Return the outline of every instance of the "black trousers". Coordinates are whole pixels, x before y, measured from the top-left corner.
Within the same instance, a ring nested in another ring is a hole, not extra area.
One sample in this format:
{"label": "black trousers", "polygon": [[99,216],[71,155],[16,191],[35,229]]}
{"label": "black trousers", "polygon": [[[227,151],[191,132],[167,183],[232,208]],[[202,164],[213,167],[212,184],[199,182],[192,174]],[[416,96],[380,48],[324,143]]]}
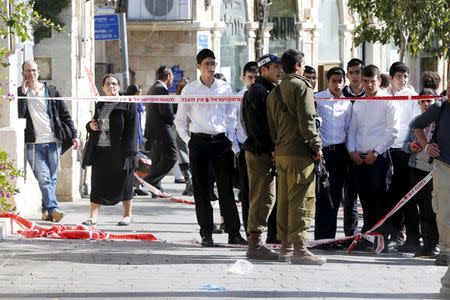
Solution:
{"label": "black trousers", "polygon": [[171,138],[167,138],[163,140],[153,140],[151,145],[150,156],[152,161],[152,165],[150,171],[150,175],[144,178],[144,180],[155,187],[160,188],[161,180],[168,174],[175,164],[177,160],[177,150],[175,140]]}
{"label": "black trousers", "polygon": [[[439,241],[439,235],[436,220],[436,216],[432,207],[432,194],[433,186],[431,180],[403,207],[405,211],[405,222],[407,237],[407,239],[413,241],[419,238],[419,223],[420,227],[424,246],[431,246],[436,245]],[[418,169],[409,167],[410,181],[410,186],[411,188],[426,176],[428,172]]]}
{"label": "black trousers", "polygon": [[219,202],[225,225],[225,231],[232,235],[239,233],[240,226],[240,222],[237,208],[235,203],[233,189],[233,165],[234,155],[231,143],[225,135],[221,134],[214,136],[203,134],[198,134],[192,133],[191,138],[188,145],[189,149],[189,156],[192,175],[193,187],[197,220],[200,226],[200,234],[202,237],[211,235],[213,226],[213,210],[210,201],[210,197],[208,169],[211,162],[219,196]]}
{"label": "black trousers", "polygon": [[344,144],[340,144],[322,148],[326,166],[329,173],[330,193],[321,193],[320,191],[316,201],[315,226],[314,236],[315,234],[315,239],[334,238],[336,234],[337,227],[337,218],[339,207],[344,198],[343,197],[344,185],[347,172],[348,158],[349,156]]}
{"label": "black trousers", "polygon": [[[363,217],[364,223],[362,228],[362,232],[366,232],[388,212],[390,208],[390,203],[387,192],[388,188],[388,180],[387,180],[390,163],[386,154],[386,153],[379,155],[374,164],[370,165],[364,163],[356,168],[358,192],[363,210]],[[376,230],[379,231],[385,231],[384,228]]]}
{"label": "black trousers", "polygon": [[347,174],[345,179],[344,190],[343,208],[344,212],[344,232],[346,236],[351,236],[355,234],[357,230],[358,224],[358,219],[357,200],[358,196],[357,189],[357,181],[356,164],[349,160],[348,163]]}
{"label": "black trousers", "polygon": [[[390,153],[392,161],[393,169],[393,174],[391,183],[389,188],[390,208],[394,207],[401,198],[406,195],[410,188],[410,184],[408,179],[409,177],[409,167],[408,165],[410,154],[406,153],[400,149],[390,149]],[[403,227],[405,224],[404,216],[405,210],[402,208],[395,214],[391,218],[392,232],[389,232],[395,235],[402,231]]]}

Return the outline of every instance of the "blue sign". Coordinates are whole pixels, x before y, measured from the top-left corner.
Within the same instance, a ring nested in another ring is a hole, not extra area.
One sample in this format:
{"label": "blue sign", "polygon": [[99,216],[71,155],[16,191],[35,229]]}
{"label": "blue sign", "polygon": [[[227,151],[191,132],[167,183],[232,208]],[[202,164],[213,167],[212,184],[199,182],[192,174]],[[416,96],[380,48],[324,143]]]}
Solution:
{"label": "blue sign", "polygon": [[179,65],[175,65],[171,67],[172,72],[174,77],[172,86],[168,87],[169,93],[175,93],[176,91],[176,87],[178,83],[184,76],[184,71],[182,70],[180,70]]}
{"label": "blue sign", "polygon": [[98,15],[94,17],[95,40],[119,40],[119,19],[118,15],[114,14],[112,15]]}

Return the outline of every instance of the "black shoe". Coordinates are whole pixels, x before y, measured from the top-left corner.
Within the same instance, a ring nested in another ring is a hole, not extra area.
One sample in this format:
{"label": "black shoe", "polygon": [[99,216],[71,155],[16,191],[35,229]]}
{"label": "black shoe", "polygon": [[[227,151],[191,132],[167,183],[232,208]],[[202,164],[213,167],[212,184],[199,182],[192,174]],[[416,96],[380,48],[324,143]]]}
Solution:
{"label": "black shoe", "polygon": [[374,245],[370,242],[364,239],[358,241],[354,249],[353,250],[357,251],[372,252],[374,249]]}
{"label": "black shoe", "polygon": [[228,242],[228,244],[247,245],[247,242],[239,233],[235,235],[229,235]]}
{"label": "black shoe", "polygon": [[214,243],[212,237],[210,236],[204,236],[203,238],[202,236],[202,241],[201,243],[202,247],[214,247]]}
{"label": "black shoe", "polygon": [[189,196],[193,196],[193,188],[191,179],[190,179],[186,182],[186,186],[185,189],[182,193],[182,195]]}
{"label": "black shoe", "polygon": [[405,240],[402,233],[401,232],[397,232],[399,233],[391,234],[391,238],[388,243],[387,241],[388,241],[385,237],[385,242],[389,248],[389,250],[397,249],[398,247],[403,245],[405,242]]}
{"label": "black shoe", "polygon": [[411,242],[408,239],[404,244],[397,247],[397,251],[402,252],[411,253],[415,253],[419,251],[421,249],[419,241]]}
{"label": "black shoe", "polygon": [[216,224],[213,224],[213,226],[212,233],[215,234],[220,234],[224,233],[224,230]]}
{"label": "black shoe", "polygon": [[439,254],[436,259],[435,261],[435,265],[442,266],[448,266],[449,264],[450,259],[448,255],[443,254]]}
{"label": "black shoe", "polygon": [[82,225],[89,226],[93,226],[97,225],[97,223],[92,221],[90,218],[89,220],[82,222]]}
{"label": "black shoe", "polygon": [[139,189],[135,189],[134,191],[134,195],[139,196],[148,196],[149,194],[149,193],[143,190]]}
{"label": "black shoe", "polygon": [[440,251],[439,246],[437,245],[424,245],[419,251],[415,253],[415,257],[430,257],[435,258],[439,255]]}

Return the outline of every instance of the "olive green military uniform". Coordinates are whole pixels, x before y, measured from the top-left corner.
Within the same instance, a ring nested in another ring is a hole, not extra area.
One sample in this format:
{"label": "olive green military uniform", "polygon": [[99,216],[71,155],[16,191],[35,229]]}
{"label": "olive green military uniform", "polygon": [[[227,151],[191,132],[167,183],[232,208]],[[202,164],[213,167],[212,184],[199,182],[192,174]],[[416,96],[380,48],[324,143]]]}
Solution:
{"label": "olive green military uniform", "polygon": [[267,113],[270,132],[275,145],[275,160],[279,178],[278,195],[278,211],[277,216],[278,238],[283,241],[296,242],[305,240],[307,231],[314,215],[315,205],[315,180],[313,154],[321,149],[321,141],[316,128],[316,112],[314,104],[313,91],[307,79],[302,76],[294,74],[286,74],[280,84],[282,99],[278,96],[276,89],[272,90],[267,99]]}

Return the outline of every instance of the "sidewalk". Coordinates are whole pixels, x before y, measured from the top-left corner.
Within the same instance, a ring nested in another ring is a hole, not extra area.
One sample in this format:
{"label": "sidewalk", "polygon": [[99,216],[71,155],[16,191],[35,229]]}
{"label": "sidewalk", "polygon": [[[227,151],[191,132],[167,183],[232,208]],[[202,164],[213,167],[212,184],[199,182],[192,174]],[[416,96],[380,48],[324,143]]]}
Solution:
{"label": "sidewalk", "polygon": [[[295,266],[282,262],[251,262],[254,268],[248,275],[228,274],[227,269],[239,259],[245,259],[245,248],[201,248],[193,240],[200,240],[194,206],[146,197],[136,197],[134,201],[134,212],[133,223],[127,227],[116,226],[122,215],[122,206],[102,207],[99,220],[99,229],[108,232],[150,232],[163,242],[58,240],[40,239],[30,239],[14,236],[0,242],[0,299],[25,298],[73,298],[77,299],[96,298],[100,299],[117,298],[197,299],[214,297],[227,299],[439,299],[440,279],[448,268],[435,266],[432,259],[416,259],[409,256],[355,252],[349,255],[342,251],[313,251],[326,257],[328,261],[324,266]],[[67,214],[63,224],[78,224],[88,218],[89,199],[74,203],[62,203],[61,207]],[[172,183],[174,177],[168,177],[163,185],[167,193],[180,195],[185,185]],[[226,243],[227,234],[213,235],[215,243]],[[201,290],[207,284],[222,287],[223,291]],[[219,209],[214,209],[216,223],[219,219]],[[48,227],[49,222],[35,221]],[[340,225],[339,235],[343,234]]]}

